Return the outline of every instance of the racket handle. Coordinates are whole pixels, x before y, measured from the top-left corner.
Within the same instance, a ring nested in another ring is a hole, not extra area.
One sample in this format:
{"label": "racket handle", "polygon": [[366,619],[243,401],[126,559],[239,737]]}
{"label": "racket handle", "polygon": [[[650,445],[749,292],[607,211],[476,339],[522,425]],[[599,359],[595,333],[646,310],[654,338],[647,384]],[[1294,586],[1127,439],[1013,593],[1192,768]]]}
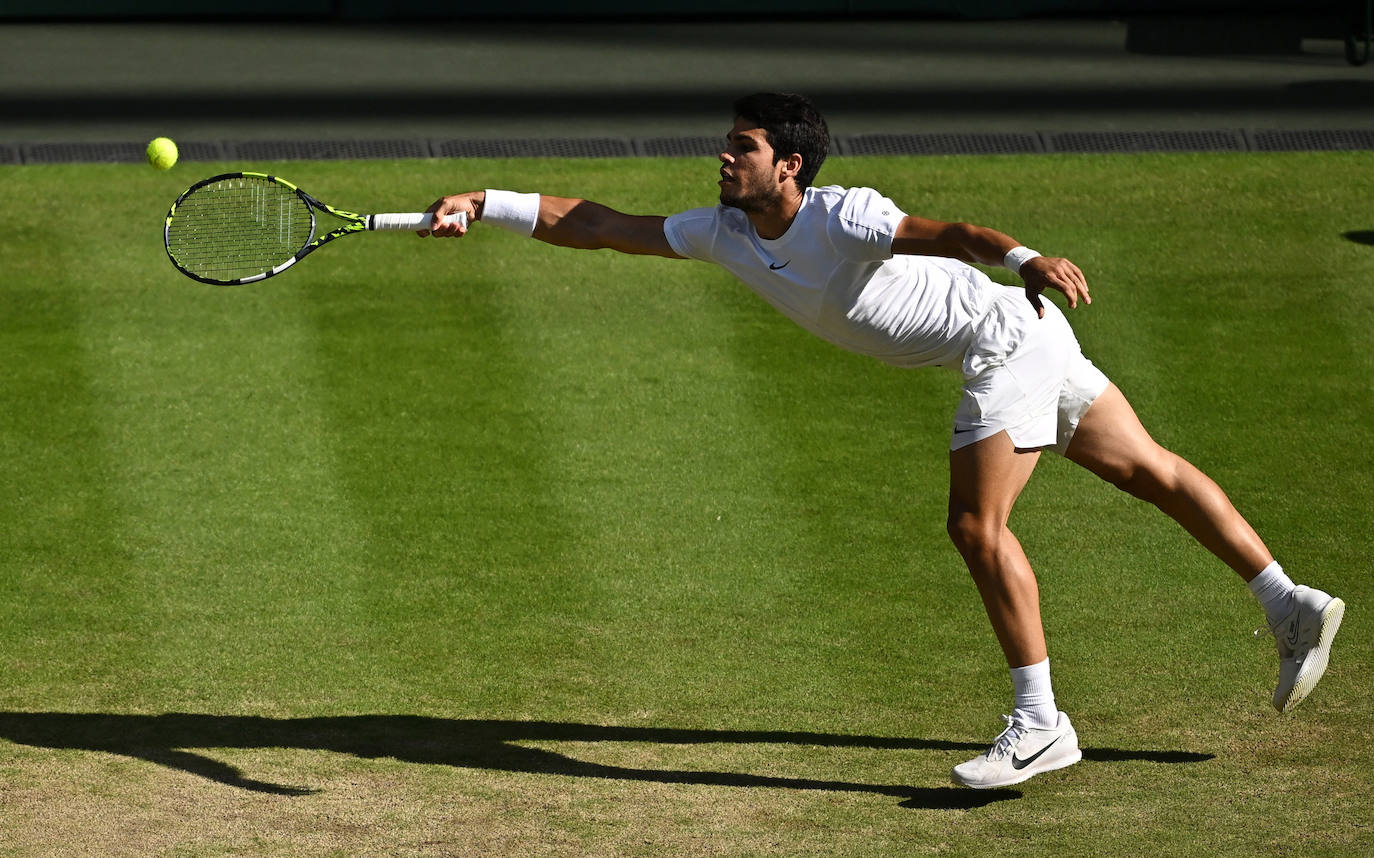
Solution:
{"label": "racket handle", "polygon": [[[373,214],[368,217],[368,230],[396,230],[411,231],[432,228],[432,213],[423,212],[421,213],[389,213]],[[467,213],[459,212],[455,216],[461,225],[467,226]]]}

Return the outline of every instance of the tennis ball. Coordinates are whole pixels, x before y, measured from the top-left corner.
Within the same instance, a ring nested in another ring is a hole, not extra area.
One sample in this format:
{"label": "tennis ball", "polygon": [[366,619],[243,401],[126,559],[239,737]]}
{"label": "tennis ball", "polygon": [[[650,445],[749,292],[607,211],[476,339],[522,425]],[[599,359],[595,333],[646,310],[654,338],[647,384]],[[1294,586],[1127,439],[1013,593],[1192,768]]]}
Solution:
{"label": "tennis ball", "polygon": [[152,140],[148,145],[146,151],[147,159],[150,165],[159,170],[168,170],[178,161],[178,151],[176,145],[171,139],[164,137],[159,137]]}

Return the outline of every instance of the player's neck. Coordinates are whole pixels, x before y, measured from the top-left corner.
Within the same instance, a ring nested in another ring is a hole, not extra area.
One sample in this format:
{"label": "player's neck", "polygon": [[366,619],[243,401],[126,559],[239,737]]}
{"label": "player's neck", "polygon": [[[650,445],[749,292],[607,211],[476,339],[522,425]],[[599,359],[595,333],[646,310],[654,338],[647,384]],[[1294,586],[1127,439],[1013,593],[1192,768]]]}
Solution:
{"label": "player's neck", "polygon": [[766,240],[773,240],[783,237],[795,219],[803,201],[803,192],[790,183],[780,197],[776,205],[757,211],[749,211],[747,215],[759,237]]}

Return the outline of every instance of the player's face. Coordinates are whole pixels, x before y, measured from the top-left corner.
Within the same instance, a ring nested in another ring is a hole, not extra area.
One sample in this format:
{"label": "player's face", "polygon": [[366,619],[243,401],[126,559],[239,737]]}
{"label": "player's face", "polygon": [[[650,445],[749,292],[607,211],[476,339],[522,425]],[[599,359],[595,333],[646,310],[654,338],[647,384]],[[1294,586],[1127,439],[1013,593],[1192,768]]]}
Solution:
{"label": "player's face", "polygon": [[721,162],[719,187],[721,203],[749,212],[767,210],[778,204],[782,197],[781,164],[774,162],[774,150],[767,140],[766,132],[744,119],[737,119],[727,137],[727,144],[719,156]]}

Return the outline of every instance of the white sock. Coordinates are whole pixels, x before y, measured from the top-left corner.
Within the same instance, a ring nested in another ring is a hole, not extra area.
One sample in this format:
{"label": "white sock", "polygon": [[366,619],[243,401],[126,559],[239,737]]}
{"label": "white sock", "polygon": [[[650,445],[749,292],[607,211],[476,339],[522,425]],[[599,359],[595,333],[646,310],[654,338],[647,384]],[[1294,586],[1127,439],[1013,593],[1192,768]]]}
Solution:
{"label": "white sock", "polygon": [[1293,609],[1293,602],[1292,598],[1295,586],[1293,582],[1284,572],[1279,563],[1275,560],[1258,575],[1248,583],[1248,587],[1264,608],[1269,625],[1272,627],[1286,618]]}
{"label": "white sock", "polygon": [[1017,722],[1033,728],[1052,728],[1057,724],[1058,714],[1051,683],[1049,659],[1035,664],[1010,669],[1013,686],[1014,704],[1012,716]]}

